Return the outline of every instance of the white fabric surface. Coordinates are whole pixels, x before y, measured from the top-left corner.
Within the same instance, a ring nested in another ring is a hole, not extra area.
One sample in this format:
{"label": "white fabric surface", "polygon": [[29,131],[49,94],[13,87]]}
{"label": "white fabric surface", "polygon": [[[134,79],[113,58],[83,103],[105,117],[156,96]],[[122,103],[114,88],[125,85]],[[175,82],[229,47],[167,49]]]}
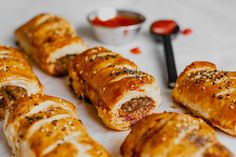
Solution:
{"label": "white fabric surface", "polygon": [[[64,17],[71,21],[76,27],[80,36],[87,42],[89,46],[102,45],[120,53],[126,57],[136,62],[143,71],[153,74],[158,79],[158,83],[161,89],[162,102],[157,111],[157,112],[170,111],[185,112],[182,108],[178,107],[175,109],[170,107],[173,103],[171,99],[171,90],[167,89],[166,84],[166,74],[164,57],[161,46],[156,44],[150,37],[149,32],[149,27],[151,22],[156,19],[161,19],[168,18],[175,19],[181,27],[190,27],[194,32],[190,35],[185,37],[181,35],[173,42],[174,49],[178,73],[179,73],[191,62],[197,60],[207,60],[216,63],[220,69],[231,70],[236,70],[236,63],[234,59],[236,56],[236,42],[235,38],[236,32],[236,1],[232,0],[222,1],[224,0],[129,0],[51,0],[1,0],[0,11],[0,43],[14,46],[14,37],[13,32],[18,26],[37,14],[44,12],[51,12]],[[86,20],[86,15],[91,11],[103,7],[114,7],[131,9],[142,13],[148,18],[139,37],[133,42],[124,46],[116,47],[109,46],[95,41],[88,24]],[[121,144],[128,132],[120,132],[112,131],[104,127],[101,121],[97,116],[96,111],[91,105],[80,103],[67,86],[66,78],[53,78],[43,73],[38,67],[34,65],[34,70],[46,88],[46,93],[52,95],[64,98],[70,101],[78,106],[78,113],[80,118],[86,126],[92,137],[104,145],[113,156],[119,156],[119,148]],[[219,131],[216,131],[221,142],[227,146],[236,155],[236,138],[227,135]],[[10,155],[9,150],[2,132],[2,128],[0,128],[0,157],[6,157]],[[138,45],[143,52],[139,55],[134,55],[129,52],[130,49]]]}

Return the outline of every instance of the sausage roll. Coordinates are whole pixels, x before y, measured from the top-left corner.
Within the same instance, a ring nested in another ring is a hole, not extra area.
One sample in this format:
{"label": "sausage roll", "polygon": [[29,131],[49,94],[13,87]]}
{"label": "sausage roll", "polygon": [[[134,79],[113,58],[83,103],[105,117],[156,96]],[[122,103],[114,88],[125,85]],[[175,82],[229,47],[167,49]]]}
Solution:
{"label": "sausage roll", "polygon": [[88,134],[85,128],[79,119],[78,120],[76,107],[72,104],[64,100],[55,97],[44,95],[34,95],[30,97],[24,97],[13,106],[7,113],[5,119],[4,128],[4,132],[9,145],[12,150],[12,154],[18,157],[87,157],[108,157],[110,156],[106,150],[99,144],[94,141]]}
{"label": "sausage roll", "polygon": [[3,119],[5,115],[6,110],[18,99],[26,95],[28,95],[28,96],[32,94],[40,93],[43,91],[43,87],[37,78],[32,71],[24,56],[16,49],[0,45],[0,119]]}
{"label": "sausage roll", "polygon": [[120,55],[102,47],[97,47],[88,50],[78,55],[69,66],[70,83],[72,88],[77,95],[82,98],[87,98],[96,108],[99,115],[107,127],[117,130],[124,130],[128,129],[137,121],[146,115],[151,113],[160,101],[159,89],[154,78],[150,75],[138,70],[137,65],[127,59],[124,58]]}
{"label": "sausage roll", "polygon": [[216,127],[231,135],[236,136],[236,76],[236,72],[232,72],[222,71],[217,70],[215,65],[209,62],[199,61],[201,62],[194,62],[185,69],[181,74],[177,80],[176,86],[173,91],[173,99],[184,106],[188,109],[194,114],[202,117]]}
{"label": "sausage roll", "polygon": [[226,148],[218,142],[214,130],[209,126],[205,122],[199,118],[195,118],[191,116],[186,114],[182,114],[166,112],[166,113],[157,114],[153,114],[144,118],[135,125],[130,133],[126,138],[121,147],[121,154],[125,157],[233,157],[232,153]]}
{"label": "sausage roll", "polygon": [[28,54],[28,55],[33,57],[36,62],[41,66],[43,70],[52,75],[59,76],[64,76],[67,72],[67,65],[75,55],[87,49],[87,47],[84,43],[80,38],[76,36],[76,32],[73,26],[68,22],[60,17],[49,14],[40,14],[32,19],[28,22],[22,26],[18,28],[15,32],[16,39],[20,47],[24,49]]}

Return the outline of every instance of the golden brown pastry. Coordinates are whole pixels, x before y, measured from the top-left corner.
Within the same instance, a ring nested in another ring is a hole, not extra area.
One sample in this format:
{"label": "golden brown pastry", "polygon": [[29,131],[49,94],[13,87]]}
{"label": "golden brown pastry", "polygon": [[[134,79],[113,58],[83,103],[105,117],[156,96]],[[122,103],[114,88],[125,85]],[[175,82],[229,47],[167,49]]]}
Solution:
{"label": "golden brown pastry", "polygon": [[24,49],[28,54],[28,55],[33,57],[36,62],[41,66],[43,70],[52,75],[59,76],[64,76],[67,72],[67,65],[75,55],[83,51],[88,48],[80,38],[76,36],[76,32],[73,26],[63,18],[50,14],[40,14],[32,19],[28,22],[20,27],[15,31],[16,39],[20,47]]}
{"label": "golden brown pastry", "polygon": [[173,91],[173,99],[184,106],[193,113],[198,116],[201,116],[213,125],[231,135],[236,136],[236,73],[234,72],[221,71],[217,70],[215,64],[208,62],[200,61],[198,62],[194,62],[188,66],[180,75],[177,80],[176,85]]}
{"label": "golden brown pastry", "polygon": [[153,114],[144,118],[135,125],[130,133],[125,140],[121,147],[121,154],[125,157],[231,157],[233,156],[229,150],[219,143],[216,137],[214,130],[209,126],[205,122],[199,118],[195,118],[189,115],[185,114],[172,113],[168,112],[170,113]]}
{"label": "golden brown pastry", "polygon": [[24,56],[16,49],[0,45],[0,119],[3,119],[5,115],[6,110],[18,99],[24,96],[29,96],[33,94],[40,93],[42,93],[43,89],[43,87],[37,78],[32,71]]}
{"label": "golden brown pastry", "polygon": [[44,95],[35,95],[30,97],[24,97],[19,101],[7,112],[4,125],[4,131],[5,135],[10,147],[11,147],[13,156],[20,157],[108,157],[110,156],[106,150],[99,144],[94,141],[88,134],[86,130],[80,120],[78,119],[76,107],[72,104],[64,100],[55,97]]}
{"label": "golden brown pastry", "polygon": [[80,97],[89,99],[97,109],[99,115],[107,127],[117,130],[124,130],[128,129],[137,121],[146,115],[151,113],[160,101],[159,89],[154,78],[150,75],[138,70],[137,65],[127,59],[124,58],[120,55],[102,47],[97,47],[88,50],[78,55],[69,66],[70,84],[75,93]]}

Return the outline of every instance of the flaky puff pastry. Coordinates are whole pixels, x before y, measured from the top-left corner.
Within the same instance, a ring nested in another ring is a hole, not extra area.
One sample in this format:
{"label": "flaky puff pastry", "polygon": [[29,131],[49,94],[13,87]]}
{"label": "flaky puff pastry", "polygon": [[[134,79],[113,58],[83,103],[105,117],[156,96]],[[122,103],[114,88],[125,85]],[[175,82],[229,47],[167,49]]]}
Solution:
{"label": "flaky puff pastry", "polygon": [[200,61],[198,62],[194,62],[188,66],[184,70],[177,79],[176,86],[173,91],[173,99],[184,106],[194,114],[202,117],[216,127],[231,135],[236,136],[236,76],[236,72],[219,71],[214,64],[209,62]]}
{"label": "flaky puff pastry", "polygon": [[25,97],[19,101],[11,108],[6,115],[4,126],[4,132],[7,140],[12,150],[12,154],[17,157],[108,157],[110,156],[106,150],[99,144],[94,141],[88,134],[85,128],[77,116],[77,111],[75,106],[67,101],[55,97],[44,95],[34,95],[30,97]]}
{"label": "flaky puff pastry", "polygon": [[155,79],[150,75],[138,70],[137,65],[127,59],[124,58],[120,55],[102,47],[97,47],[88,50],[78,55],[69,66],[69,74],[71,87],[78,96],[82,98],[88,98],[97,110],[99,115],[107,127],[117,130],[124,130],[128,129],[137,121],[148,114],[152,113],[152,112],[160,101],[159,90]]}
{"label": "flaky puff pastry", "polygon": [[146,117],[140,121],[135,125],[130,133],[126,138],[121,147],[121,154],[125,157],[233,157],[232,153],[226,148],[218,142],[214,130],[209,126],[200,118],[196,118],[186,114],[182,114],[166,112],[167,113],[153,114]]}
{"label": "flaky puff pastry", "polygon": [[28,96],[32,95],[33,94],[42,93],[43,89],[43,87],[36,76],[34,74],[31,68],[27,62],[25,56],[22,55],[19,50],[10,47],[2,46],[0,44],[0,118],[3,119],[6,111],[9,107],[11,105],[15,102],[15,100],[27,95]]}
{"label": "flaky puff pastry", "polygon": [[73,26],[69,22],[62,18],[51,14],[40,14],[29,21],[17,29],[15,32],[16,39],[20,47],[24,49],[28,54],[28,55],[33,57],[36,62],[49,74],[57,76],[64,76],[67,72],[67,65],[74,56],[75,55],[87,49],[87,47],[81,39],[77,35],[76,37],[76,32]]}

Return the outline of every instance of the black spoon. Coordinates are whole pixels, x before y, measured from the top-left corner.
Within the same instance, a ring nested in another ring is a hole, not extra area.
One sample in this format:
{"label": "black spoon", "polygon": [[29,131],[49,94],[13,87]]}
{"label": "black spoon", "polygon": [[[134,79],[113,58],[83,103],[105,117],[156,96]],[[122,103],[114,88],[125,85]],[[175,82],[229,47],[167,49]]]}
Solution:
{"label": "black spoon", "polygon": [[160,21],[155,21],[151,26],[150,31],[153,37],[156,41],[164,44],[165,57],[166,61],[167,68],[168,74],[168,86],[169,88],[173,88],[175,87],[175,83],[177,78],[177,74],[175,62],[172,46],[171,41],[172,38],[176,37],[176,36],[180,29],[176,22],[172,20],[158,20]]}

